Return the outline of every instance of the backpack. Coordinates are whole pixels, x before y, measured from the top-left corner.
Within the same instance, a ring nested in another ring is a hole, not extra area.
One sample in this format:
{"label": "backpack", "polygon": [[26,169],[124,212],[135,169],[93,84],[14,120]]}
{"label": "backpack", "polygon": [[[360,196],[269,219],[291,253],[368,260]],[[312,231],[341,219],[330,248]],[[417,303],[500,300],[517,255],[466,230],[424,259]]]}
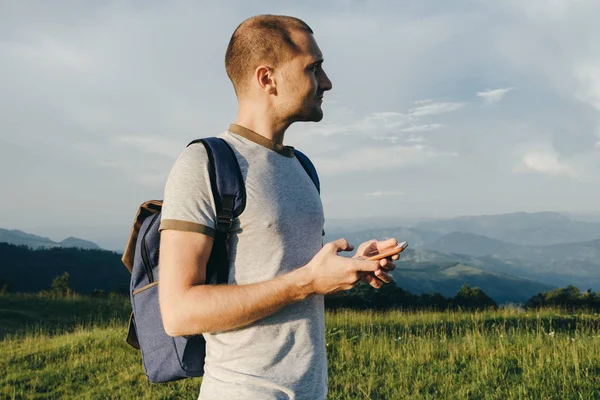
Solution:
{"label": "backpack", "polygon": [[[151,200],[144,203],[139,207],[122,261],[131,273],[130,288],[130,298],[132,306],[132,312],[130,316],[126,342],[135,348],[141,350],[144,369],[150,383],[159,383],[204,375],[205,341],[201,334],[197,335],[172,337],[165,332],[160,313],[158,294],[159,273],[158,260],[160,237],[158,230],[161,218],[162,200]],[[212,194],[215,200],[217,215],[217,224],[216,235],[207,266],[206,282],[227,283],[229,270],[228,252],[229,230],[234,220],[243,212],[246,202],[245,185],[235,153],[226,141],[220,138],[212,137],[193,141],[188,146],[201,142],[206,148],[209,160],[209,171]],[[297,158],[313,182],[320,194],[320,183],[315,169],[311,161],[300,151],[294,150]]]}

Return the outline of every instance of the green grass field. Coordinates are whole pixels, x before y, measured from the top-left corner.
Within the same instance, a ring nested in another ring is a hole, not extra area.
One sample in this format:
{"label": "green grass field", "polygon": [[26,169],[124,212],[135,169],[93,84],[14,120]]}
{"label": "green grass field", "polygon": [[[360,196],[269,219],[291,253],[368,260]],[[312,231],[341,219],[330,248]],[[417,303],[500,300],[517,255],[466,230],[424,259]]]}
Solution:
{"label": "green grass field", "polygon": [[[600,315],[591,313],[571,314],[554,310],[527,313],[512,308],[491,312],[467,313],[456,312],[382,313],[345,311],[327,314],[327,347],[329,363],[329,399],[600,399]],[[127,298],[96,299],[87,297],[53,298],[30,295],[0,295],[0,399],[104,399],[196,399],[202,379],[191,379],[160,385],[149,384],[144,374],[139,353],[124,342],[130,306]]]}

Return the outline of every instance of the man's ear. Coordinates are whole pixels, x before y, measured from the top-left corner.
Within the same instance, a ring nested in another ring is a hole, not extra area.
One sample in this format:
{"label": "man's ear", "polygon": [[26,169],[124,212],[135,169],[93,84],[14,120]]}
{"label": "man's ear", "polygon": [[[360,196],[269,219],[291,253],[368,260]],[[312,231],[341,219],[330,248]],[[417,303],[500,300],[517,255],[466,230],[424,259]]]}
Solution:
{"label": "man's ear", "polygon": [[268,94],[277,94],[276,80],[273,68],[265,65],[260,65],[255,71],[255,80],[261,90]]}

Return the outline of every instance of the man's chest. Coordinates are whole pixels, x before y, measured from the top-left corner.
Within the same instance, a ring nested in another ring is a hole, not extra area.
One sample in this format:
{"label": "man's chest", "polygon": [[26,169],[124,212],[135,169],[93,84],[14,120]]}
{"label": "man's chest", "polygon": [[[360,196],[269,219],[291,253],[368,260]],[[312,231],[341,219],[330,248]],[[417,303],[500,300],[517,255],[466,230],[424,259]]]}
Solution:
{"label": "man's chest", "polygon": [[284,168],[258,169],[249,169],[246,175],[246,208],[240,217],[240,228],[251,230],[268,230],[283,233],[292,233],[298,230],[321,232],[324,221],[322,202],[314,184],[301,166],[290,163]]}

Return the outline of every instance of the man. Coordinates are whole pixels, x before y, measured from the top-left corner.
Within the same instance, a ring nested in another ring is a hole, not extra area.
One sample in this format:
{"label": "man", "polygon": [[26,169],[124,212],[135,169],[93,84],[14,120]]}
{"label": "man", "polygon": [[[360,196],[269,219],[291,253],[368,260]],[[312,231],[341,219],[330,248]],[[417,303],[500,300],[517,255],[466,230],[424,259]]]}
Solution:
{"label": "man", "polygon": [[225,61],[227,73],[233,84],[239,103],[237,118],[227,131],[219,135],[231,145],[239,162],[247,192],[246,208],[232,226],[230,237],[230,265],[228,285],[205,285],[207,263],[215,235],[215,204],[211,193],[206,149],[200,144],[187,147],[175,163],[166,184],[161,224],[160,271],[159,299],[165,330],[171,336],[204,334],[207,345],[205,371],[199,399],[325,399],[327,392],[327,371],[323,295],[352,288],[360,278],[377,288],[393,279],[388,272],[395,267],[390,260],[370,261],[359,258],[396,244],[395,238],[384,242],[369,241],[360,246],[354,258],[340,257],[337,252],[354,250],[344,238],[323,245],[321,237],[324,219],[320,197],[312,182],[294,155],[293,147],[283,145],[285,130],[295,121],[320,121],[323,116],[321,105],[324,93],[333,87],[322,68],[323,58],[312,31],[303,21],[291,17],[263,15],[245,20],[235,31],[227,48]]}

